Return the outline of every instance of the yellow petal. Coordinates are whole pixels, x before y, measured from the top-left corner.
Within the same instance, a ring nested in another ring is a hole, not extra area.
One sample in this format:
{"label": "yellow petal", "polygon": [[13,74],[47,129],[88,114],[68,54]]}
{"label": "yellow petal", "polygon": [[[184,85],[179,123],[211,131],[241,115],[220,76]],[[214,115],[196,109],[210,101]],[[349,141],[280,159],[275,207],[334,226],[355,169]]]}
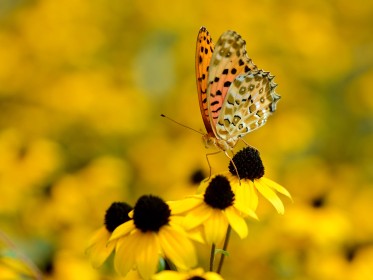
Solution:
{"label": "yellow petal", "polygon": [[136,263],[137,269],[139,273],[143,279],[148,279],[156,273],[158,265],[159,259],[160,246],[156,234],[153,232],[149,232],[145,233],[142,233],[140,238],[138,242],[139,246],[137,247],[136,256]]}
{"label": "yellow petal", "polygon": [[[206,179],[201,182],[197,190],[197,194],[203,194],[207,188],[213,177],[212,177],[208,180],[206,180]],[[216,175],[218,175],[217,173]]]}
{"label": "yellow petal", "polygon": [[152,277],[152,280],[183,280],[187,279],[187,275],[184,273],[179,272],[175,271],[165,270],[158,273]]}
{"label": "yellow petal", "polygon": [[115,255],[114,260],[114,266],[119,275],[126,276],[130,269],[134,267],[135,263],[135,259],[137,252],[138,242],[140,238],[141,232],[137,231],[130,235],[125,236],[125,238],[119,239],[117,243]]}
{"label": "yellow petal", "polygon": [[277,183],[267,178],[263,177],[259,180],[261,181],[265,184],[274,189],[278,192],[290,198],[291,200],[291,196],[289,192],[283,187]]}
{"label": "yellow petal", "polygon": [[115,242],[108,244],[107,243],[110,237],[110,232],[103,226],[97,231],[90,241],[86,253],[89,255],[90,261],[93,267],[97,268],[101,266],[105,260],[106,260],[113,250],[115,246]]}
{"label": "yellow petal", "polygon": [[210,216],[212,212],[212,209],[203,202],[197,207],[196,207],[189,212],[188,213],[185,217],[184,221],[183,222],[183,226],[188,230],[192,229],[198,226],[206,221]]}
{"label": "yellow petal", "polygon": [[209,280],[223,280],[222,276],[221,276],[218,274],[214,272],[206,272],[203,276],[204,279]]}
{"label": "yellow petal", "polygon": [[110,242],[130,233],[131,231],[135,229],[135,226],[133,220],[129,220],[116,228],[112,234],[108,242]]}
{"label": "yellow petal", "polygon": [[275,208],[279,214],[284,214],[284,207],[282,202],[277,195],[271,188],[264,184],[259,181],[261,180],[255,180],[255,186],[260,193],[268,200],[270,201],[270,202]]}
{"label": "yellow petal", "polygon": [[245,221],[240,215],[236,209],[233,208],[235,207],[229,207],[225,209],[225,213],[229,223],[232,228],[240,237],[242,239],[246,237],[248,233],[248,229],[247,225]]}
{"label": "yellow petal", "polygon": [[181,232],[169,226],[163,226],[160,230],[158,234],[158,238],[162,249],[166,257],[170,259],[176,266],[182,269],[186,269],[195,266],[197,262],[196,257],[196,253],[193,245],[191,241],[186,236],[185,232]]}
{"label": "yellow petal", "polygon": [[258,205],[258,197],[254,184],[251,180],[244,180],[244,181],[240,187],[237,189],[243,189],[244,194],[244,198],[247,206],[248,207],[251,209],[256,210]]}
{"label": "yellow petal", "polygon": [[237,186],[235,194],[235,208],[236,208],[240,211],[246,215],[250,216],[253,218],[258,220],[258,218],[255,212],[257,208],[258,202],[258,196],[253,184],[251,181],[242,180],[242,184],[238,186]]}
{"label": "yellow petal", "polygon": [[169,206],[173,215],[178,215],[185,212],[190,211],[188,210],[192,209],[200,204],[202,200],[202,196],[193,196],[181,200],[175,201],[168,201],[167,203]]}
{"label": "yellow petal", "polygon": [[211,215],[209,219],[205,221],[204,225],[205,231],[205,237],[208,244],[217,244],[217,245],[222,241],[225,236],[227,230],[228,224],[227,218],[225,217],[224,212],[223,214],[221,210],[213,210]]}
{"label": "yellow petal", "polygon": [[187,231],[187,236],[194,241],[201,243],[205,243],[205,240],[203,236],[203,229],[204,229],[202,225],[199,226]]}
{"label": "yellow petal", "polygon": [[132,210],[128,213],[128,217],[131,219],[133,219],[134,210]]}

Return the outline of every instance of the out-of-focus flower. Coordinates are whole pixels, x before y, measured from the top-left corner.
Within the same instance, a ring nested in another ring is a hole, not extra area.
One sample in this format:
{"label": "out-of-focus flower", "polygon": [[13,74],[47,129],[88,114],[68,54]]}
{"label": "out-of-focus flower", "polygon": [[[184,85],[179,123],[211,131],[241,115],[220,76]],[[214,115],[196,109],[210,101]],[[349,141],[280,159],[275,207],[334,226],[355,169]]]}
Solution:
{"label": "out-of-focus flower", "polygon": [[130,220],[128,214],[132,209],[132,207],[125,203],[121,202],[115,202],[110,206],[106,212],[105,217],[105,225],[98,230],[96,232],[89,242],[87,252],[89,255],[91,263],[94,267],[99,267],[108,257],[112,252],[115,246],[115,242],[111,242],[108,244],[111,234],[118,226]]}
{"label": "out-of-focus flower", "polygon": [[0,279],[10,279],[14,280],[19,279],[41,279],[41,273],[34,263],[10,240],[6,234],[0,231]]}
{"label": "out-of-focus flower", "polygon": [[196,255],[194,247],[192,243],[188,238],[186,233],[178,224],[173,221],[173,217],[169,206],[161,199],[157,197],[149,195],[145,195],[140,197],[130,215],[132,219],[116,228],[113,232],[108,244],[112,242],[116,242],[116,249],[114,261],[115,268],[120,275],[125,276],[129,272],[131,268],[136,268],[141,277],[148,280],[157,270],[160,256],[170,261],[180,269],[188,269],[196,264]]}
{"label": "out-of-focus flower", "polygon": [[223,239],[227,231],[228,225],[242,238],[246,237],[248,233],[247,225],[243,216],[250,216],[257,219],[255,212],[248,207],[242,207],[243,204],[237,205],[235,195],[227,178],[221,175],[216,175],[210,182],[204,193],[191,196],[179,201],[170,202],[171,208],[175,214],[186,215],[182,225],[188,230],[202,229],[203,236],[207,243],[212,244],[219,244]]}
{"label": "out-of-focus flower", "polygon": [[0,273],[1,279],[33,279],[34,276],[35,278],[35,273],[23,262],[19,259],[9,257],[1,256],[0,257]]}
{"label": "out-of-focus flower", "polygon": [[152,280],[193,280],[191,279],[200,280],[223,280],[223,278],[218,274],[214,272],[204,272],[202,268],[196,268],[198,269],[191,270],[187,272],[182,272],[166,270],[161,272],[157,274],[152,277]]}

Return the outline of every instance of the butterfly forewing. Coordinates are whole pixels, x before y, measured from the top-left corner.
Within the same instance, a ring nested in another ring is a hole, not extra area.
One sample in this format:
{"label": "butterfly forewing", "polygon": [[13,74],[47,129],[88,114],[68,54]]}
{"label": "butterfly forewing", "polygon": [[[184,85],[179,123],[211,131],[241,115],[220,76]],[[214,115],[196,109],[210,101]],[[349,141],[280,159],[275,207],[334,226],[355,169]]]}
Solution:
{"label": "butterfly forewing", "polygon": [[208,77],[208,73],[210,61],[214,50],[214,45],[211,37],[209,33],[205,27],[201,27],[197,38],[195,62],[196,70],[197,85],[198,95],[201,113],[207,132],[210,133],[212,132],[209,116],[207,99]]}
{"label": "butterfly forewing", "polygon": [[275,87],[277,86],[273,81],[273,76],[268,72],[260,70],[255,71],[251,71],[245,74],[237,76],[229,88],[218,119],[217,128],[217,134],[220,138],[230,142],[234,146],[238,139],[244,136],[248,133],[264,125],[267,119],[276,109],[276,103],[281,97],[275,93]]}
{"label": "butterfly forewing", "polygon": [[208,77],[207,100],[210,119],[214,131],[216,136],[216,125],[229,88],[232,83],[238,75],[243,74],[252,70],[256,70],[257,68],[250,58],[247,55],[245,42],[240,35],[233,31],[227,31],[221,35],[221,36],[216,44],[210,63]]}

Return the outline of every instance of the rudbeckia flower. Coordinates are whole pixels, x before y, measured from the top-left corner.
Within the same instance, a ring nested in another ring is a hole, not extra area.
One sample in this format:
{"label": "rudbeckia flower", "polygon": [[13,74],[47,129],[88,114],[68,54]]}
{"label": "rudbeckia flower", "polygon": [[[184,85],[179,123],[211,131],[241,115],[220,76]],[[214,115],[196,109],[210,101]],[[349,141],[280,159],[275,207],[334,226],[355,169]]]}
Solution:
{"label": "rudbeckia flower", "polygon": [[238,205],[231,187],[229,180],[225,177],[221,175],[217,175],[209,182],[208,186],[203,194],[198,194],[190,196],[182,200],[169,203],[174,213],[185,216],[183,225],[187,230],[192,232],[197,229],[202,231],[205,241],[209,244],[219,244],[225,236],[229,225],[242,239],[248,235],[248,228],[243,216],[250,216],[257,219],[256,213],[248,207],[242,207],[242,204]]}
{"label": "rudbeckia flower", "polygon": [[187,272],[183,272],[171,271],[169,270],[163,271],[157,274],[152,277],[152,280],[193,280],[191,279],[200,280],[223,280],[223,278],[218,274],[214,272],[204,272],[202,268],[198,268]]}
{"label": "rudbeckia flower", "polygon": [[232,185],[236,195],[239,204],[242,204],[248,206],[253,209],[256,209],[258,202],[258,192],[272,204],[279,214],[284,214],[284,206],[280,198],[278,197],[277,192],[282,194],[291,199],[290,193],[283,187],[277,183],[265,177],[264,176],[264,168],[259,153],[256,149],[247,146],[233,157],[233,161],[236,165],[239,178],[236,175],[236,170],[231,161],[229,165],[229,172],[224,174],[228,179]]}
{"label": "rudbeckia flower", "polygon": [[157,197],[149,195],[140,197],[130,215],[134,218],[116,228],[112,234],[109,243],[116,242],[116,248],[114,262],[115,268],[120,275],[124,276],[128,273],[130,269],[135,268],[143,279],[149,279],[157,270],[160,257],[165,259],[181,269],[187,269],[196,265],[196,255],[194,247],[192,243],[188,238],[184,230],[176,223],[173,220],[169,206],[161,199]]}
{"label": "rudbeckia flower", "polygon": [[102,265],[112,252],[115,246],[115,242],[108,244],[108,241],[112,233],[115,229],[118,226],[129,220],[130,220],[128,214],[132,209],[132,207],[125,203],[121,202],[114,202],[107,210],[105,216],[105,221],[104,226],[97,230],[96,232],[90,240],[87,250],[92,266],[96,268]]}

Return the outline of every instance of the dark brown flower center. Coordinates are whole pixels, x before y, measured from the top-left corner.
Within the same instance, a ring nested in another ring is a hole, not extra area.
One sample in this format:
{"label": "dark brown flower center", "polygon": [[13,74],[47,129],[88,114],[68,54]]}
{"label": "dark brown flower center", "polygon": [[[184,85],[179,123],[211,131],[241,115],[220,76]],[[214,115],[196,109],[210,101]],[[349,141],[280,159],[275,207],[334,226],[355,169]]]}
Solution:
{"label": "dark brown flower center", "polygon": [[213,208],[215,208],[223,210],[232,205],[234,201],[234,194],[232,190],[228,179],[225,176],[219,175],[212,179],[204,194],[204,199],[205,203],[209,205]]}
{"label": "dark brown flower center", "polygon": [[149,195],[145,195],[140,197],[137,202],[134,208],[134,213],[133,217],[134,223],[137,228],[143,232],[151,231],[158,232],[161,227],[168,224],[171,213],[169,206],[160,198],[155,196]]}
{"label": "dark brown flower center", "polygon": [[[248,179],[253,181],[255,179],[260,179],[264,174],[264,167],[261,159],[258,150],[250,147],[246,147],[240,151],[233,157],[233,161],[236,166],[240,179]],[[234,175],[236,175],[236,170],[231,161],[228,168],[230,172]]]}
{"label": "dark brown flower center", "polygon": [[106,228],[109,232],[113,232],[117,226],[118,226],[126,222],[131,219],[128,217],[128,213],[132,210],[132,207],[126,203],[122,202],[115,202],[111,204],[111,205],[107,210],[105,216],[105,221],[104,223]]}

